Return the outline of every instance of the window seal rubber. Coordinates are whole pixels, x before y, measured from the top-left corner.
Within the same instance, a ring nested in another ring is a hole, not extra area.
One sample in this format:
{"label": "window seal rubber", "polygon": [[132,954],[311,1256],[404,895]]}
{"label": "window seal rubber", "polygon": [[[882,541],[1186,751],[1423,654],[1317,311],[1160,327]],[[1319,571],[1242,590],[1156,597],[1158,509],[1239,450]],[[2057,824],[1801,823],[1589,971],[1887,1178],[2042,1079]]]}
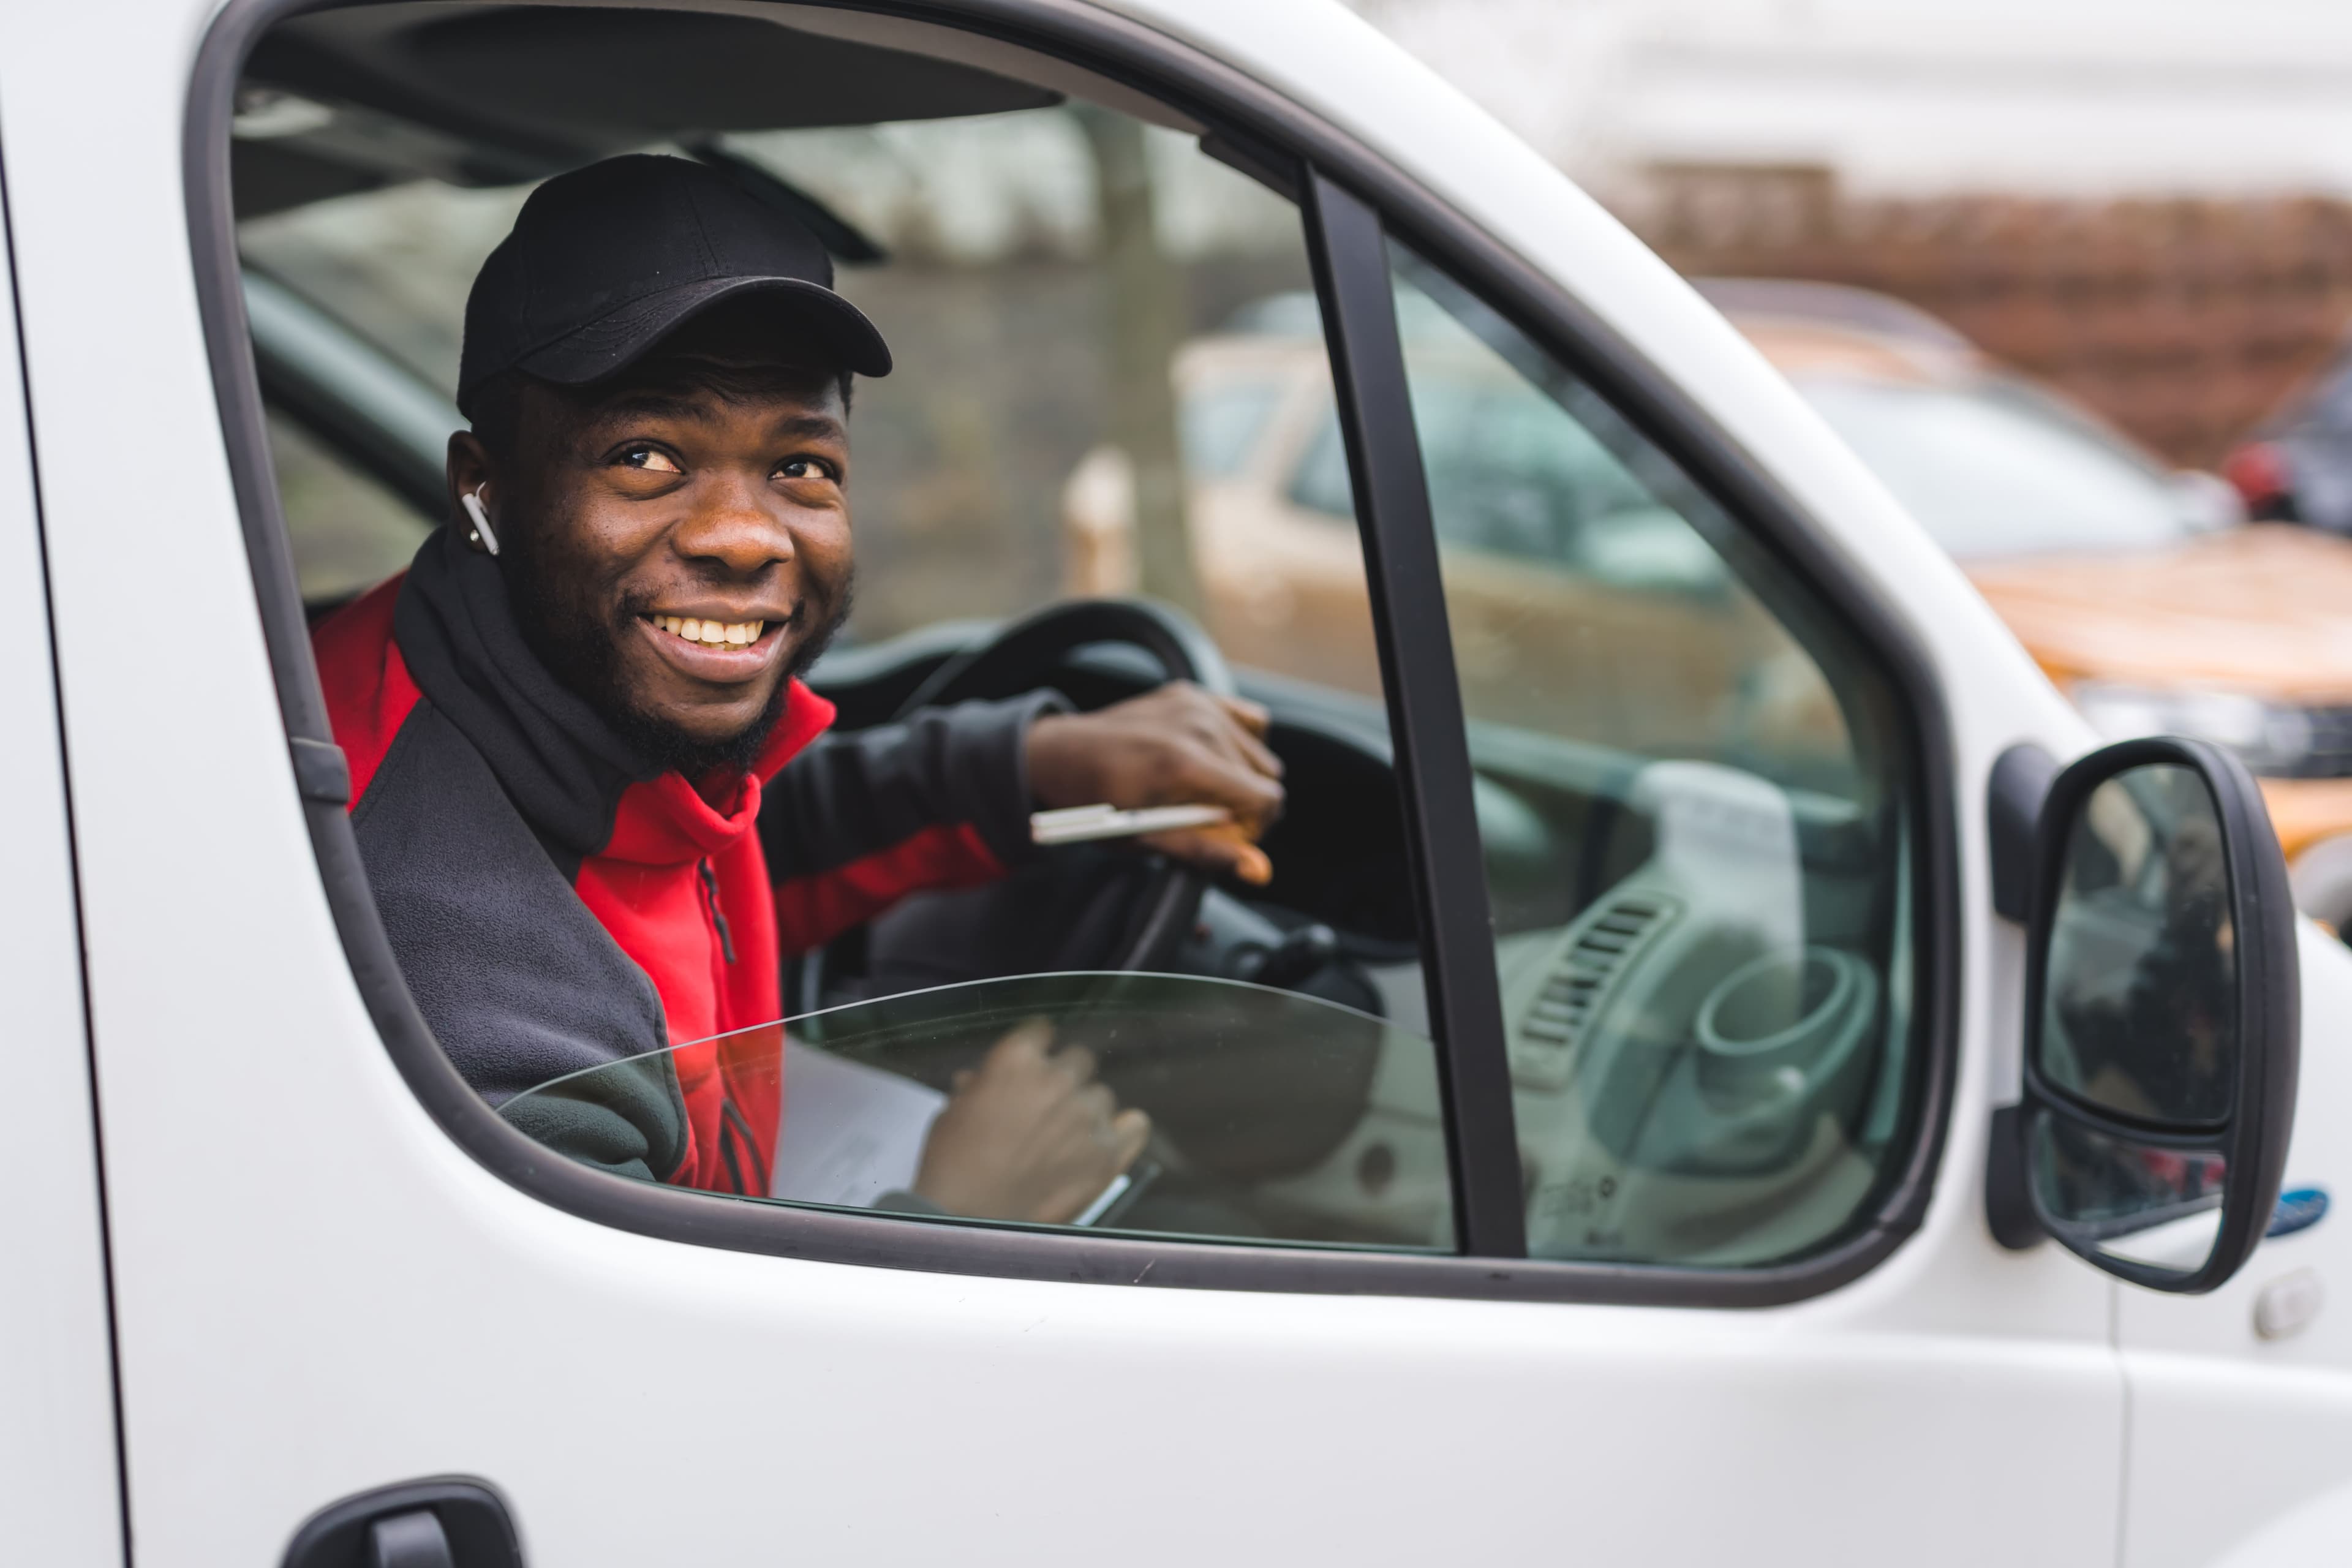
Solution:
{"label": "window seal rubber", "polygon": [[[1070,62],[1299,159],[1380,213],[1392,231],[1448,269],[1591,384],[1708,489],[1885,660],[1910,722],[1915,786],[1913,892],[1919,965],[1904,1160],[1838,1242],[1787,1263],[1735,1271],[1664,1266],[1318,1251],[1313,1248],[1023,1232],[740,1202],[628,1180],[552,1156],[470,1090],[434,1039],[404,980],[377,913],[344,805],[307,795],[302,802],[325,892],[363,1001],[398,1071],[429,1113],[468,1155],[507,1183],[572,1215],[649,1237],[773,1256],[942,1273],[1217,1289],[1757,1309],[1811,1298],[1860,1278],[1920,1227],[1943,1152],[1957,1062],[1960,995],[1960,889],[1952,752],[1940,680],[1921,647],[1826,543],[1793,499],[1767,479],[1727,434],[1580,300],[1378,154],[1229,64],[1138,22],[1075,0],[854,0],[835,5],[974,32]],[[290,742],[332,742],[269,457],[243,298],[231,196],[230,132],[240,68],[269,25],[327,5],[320,0],[228,0],[197,51],[184,121],[183,160],[197,302],[265,637]]]}

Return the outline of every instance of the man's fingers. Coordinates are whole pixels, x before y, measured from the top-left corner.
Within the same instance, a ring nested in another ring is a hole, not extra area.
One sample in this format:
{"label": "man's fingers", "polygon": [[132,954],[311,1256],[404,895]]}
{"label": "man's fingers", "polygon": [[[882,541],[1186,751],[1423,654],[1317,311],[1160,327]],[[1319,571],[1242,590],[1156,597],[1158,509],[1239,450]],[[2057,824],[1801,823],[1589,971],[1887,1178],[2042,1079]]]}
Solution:
{"label": "man's fingers", "polygon": [[1189,683],[1173,683],[1163,690],[1177,694],[1173,700],[1183,727],[1206,750],[1230,759],[1251,771],[1276,778],[1282,774],[1283,763],[1261,741],[1270,725],[1270,712],[1264,706],[1242,698],[1213,695]]}
{"label": "man's fingers", "polygon": [[1113,1148],[1118,1169],[1123,1172],[1141,1154],[1149,1141],[1151,1126],[1149,1116],[1139,1109],[1130,1108],[1113,1118],[1110,1126],[1114,1140]]}
{"label": "man's fingers", "polygon": [[1223,736],[1231,751],[1253,770],[1272,778],[1280,778],[1286,770],[1281,759],[1263,742],[1270,724],[1270,713],[1263,706],[1239,699],[1225,698],[1218,700],[1231,723],[1221,726]]}
{"label": "man's fingers", "polygon": [[1251,840],[1238,824],[1224,824],[1199,829],[1188,829],[1150,836],[1141,841],[1155,850],[1215,872],[1226,872],[1253,886],[1264,886],[1272,879],[1271,858]]}
{"label": "man's fingers", "polygon": [[1246,700],[1200,695],[1189,704],[1192,710],[1188,729],[1203,748],[1251,772],[1273,778],[1280,778],[1284,764],[1262,741],[1271,721],[1267,710]]}
{"label": "man's fingers", "polygon": [[1239,879],[1253,886],[1265,886],[1274,875],[1270,858],[1244,827],[1237,824],[1225,824],[1195,830],[1206,852],[1223,858],[1217,862]]}
{"label": "man's fingers", "polygon": [[1256,733],[1243,731],[1235,738],[1243,755],[1255,771],[1270,778],[1278,780],[1284,775],[1285,766],[1281,760]]}
{"label": "man's fingers", "polygon": [[1030,1019],[1015,1026],[1002,1037],[990,1050],[982,1068],[1001,1063],[1010,1064],[1025,1058],[1043,1059],[1052,1043],[1053,1032],[1051,1026],[1043,1019]]}
{"label": "man's fingers", "polygon": [[1278,790],[1284,764],[1261,741],[1244,729],[1220,721],[1213,729],[1198,737],[1199,752],[1214,764],[1257,784],[1270,784]]}
{"label": "man's fingers", "polygon": [[1235,696],[1219,696],[1215,700],[1230,717],[1253,737],[1264,737],[1270,726],[1270,710],[1262,704]]}
{"label": "man's fingers", "polygon": [[1278,813],[1286,796],[1278,781],[1250,765],[1239,756],[1196,752],[1179,760],[1166,793],[1173,803],[1208,803],[1223,806],[1246,824],[1257,825],[1271,821]]}
{"label": "man's fingers", "polygon": [[1097,1058],[1092,1051],[1081,1045],[1070,1045],[1065,1047],[1050,1059],[1080,1084],[1091,1083],[1097,1071]]}

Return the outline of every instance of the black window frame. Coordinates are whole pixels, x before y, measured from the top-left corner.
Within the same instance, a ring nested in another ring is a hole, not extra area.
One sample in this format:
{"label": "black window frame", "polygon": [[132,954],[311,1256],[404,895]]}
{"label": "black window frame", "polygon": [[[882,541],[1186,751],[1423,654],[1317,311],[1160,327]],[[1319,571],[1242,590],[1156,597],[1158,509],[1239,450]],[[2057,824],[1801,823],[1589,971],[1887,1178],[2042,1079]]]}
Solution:
{"label": "black window frame", "polygon": [[[992,37],[1116,81],[1213,128],[1203,147],[1299,199],[1349,452],[1399,763],[1449,1120],[1462,1256],[1440,1257],[996,1229],[722,1200],[555,1161],[468,1089],[432,1037],[400,973],[373,904],[348,816],[349,777],[331,737],[275,487],[242,291],[230,189],[229,130],[244,61],[269,26],[333,0],[232,0],[215,18],[195,59],[184,122],[184,165],[195,281],[222,426],[295,774],[327,897],[366,1006],[400,1074],[443,1130],[492,1173],[558,1209],[630,1233],[740,1251],[933,1272],[1186,1288],[1706,1307],[1768,1307],[1814,1296],[1859,1278],[1918,1229],[1927,1209],[1947,1133],[1959,1032],[1961,904],[1952,753],[1940,680],[1920,645],[1726,432],[1580,301],[1381,156],[1233,67],[1141,24],[1068,0],[849,0],[843,5]],[[1883,660],[1909,727],[1914,920],[1917,967],[1903,1156],[1838,1243],[1785,1263],[1748,1270],[1527,1259],[1507,1058],[1465,729],[1389,283],[1387,239],[1392,236],[1446,270],[1612,403]]]}

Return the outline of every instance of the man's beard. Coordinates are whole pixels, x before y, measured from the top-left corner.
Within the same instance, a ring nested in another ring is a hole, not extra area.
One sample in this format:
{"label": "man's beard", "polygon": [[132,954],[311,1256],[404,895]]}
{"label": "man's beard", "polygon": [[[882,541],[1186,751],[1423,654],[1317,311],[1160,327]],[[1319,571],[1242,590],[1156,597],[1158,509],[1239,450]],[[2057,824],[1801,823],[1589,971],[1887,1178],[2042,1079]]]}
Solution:
{"label": "man's beard", "polygon": [[547,563],[509,544],[503,562],[509,596],[526,643],[556,679],[583,700],[654,772],[676,771],[693,781],[718,770],[746,771],[760,757],[784,710],[792,682],[820,658],[847,617],[854,595],[854,573],[846,573],[830,592],[804,591],[800,605],[780,636],[807,626],[761,713],[736,734],[714,740],[698,740],[660,715],[645,712],[628,702],[621,679],[620,637],[638,635],[631,623],[640,618],[640,606],[625,606],[614,625],[605,626],[592,609],[564,605],[548,587]]}

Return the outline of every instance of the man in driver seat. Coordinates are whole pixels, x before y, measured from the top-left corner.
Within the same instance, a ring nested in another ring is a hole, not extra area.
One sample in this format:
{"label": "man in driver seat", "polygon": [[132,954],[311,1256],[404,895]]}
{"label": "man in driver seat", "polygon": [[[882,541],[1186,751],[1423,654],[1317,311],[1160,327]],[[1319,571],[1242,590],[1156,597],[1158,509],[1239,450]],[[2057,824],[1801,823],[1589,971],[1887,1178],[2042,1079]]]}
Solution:
{"label": "man in driver seat", "polygon": [[[1040,805],[1214,804],[1240,825],[1151,841],[1197,864],[1263,879],[1255,837],[1282,801],[1261,710],[1178,685],[1087,715],[1048,693],[925,711],[902,723],[829,738],[832,707],[798,681],[848,612],[852,575],[847,421],[852,378],[891,369],[879,332],[831,287],[831,263],[806,227],[714,170],[679,159],[634,154],[559,176],[536,190],[475,281],[467,308],[458,404],[473,425],[448,446],[451,523],[428,538],[408,570],[320,624],[313,638],[334,730],[352,768],[352,823],[388,935],[423,1014],[468,1083],[496,1105],[555,1077],[772,1022],[782,1015],[781,966],[916,891],[996,879],[1029,854],[1028,815]],[[1031,1027],[1006,1036],[961,1083],[926,1143],[910,1205],[986,1217],[1061,1222],[1076,1214],[1141,1151],[1148,1125],[1092,1079],[1092,1058]],[[527,1130],[575,1156],[625,1174],[763,1196],[778,1121],[776,1085],[705,1044],[675,1052],[641,1104],[532,1100]]]}

